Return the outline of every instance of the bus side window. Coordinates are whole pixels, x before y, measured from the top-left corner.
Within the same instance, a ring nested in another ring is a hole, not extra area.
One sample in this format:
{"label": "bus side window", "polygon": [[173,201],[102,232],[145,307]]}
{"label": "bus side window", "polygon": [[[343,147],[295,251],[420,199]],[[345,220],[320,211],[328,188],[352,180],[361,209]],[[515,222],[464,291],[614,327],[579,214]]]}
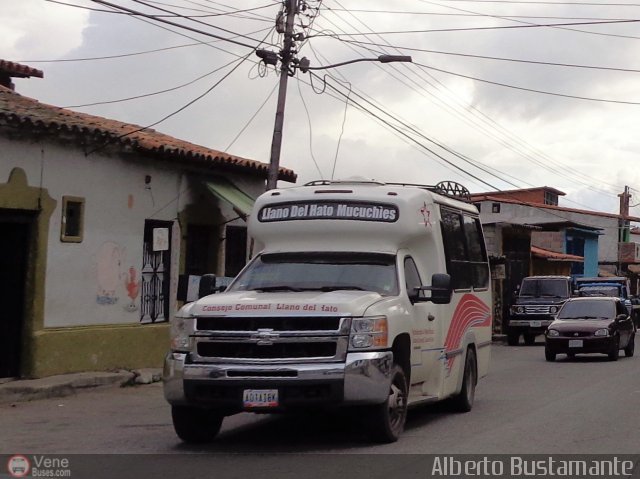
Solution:
{"label": "bus side window", "polygon": [[404,267],[405,281],[407,293],[410,297],[415,294],[419,297],[424,297],[424,291],[420,291],[416,294],[416,288],[419,288],[423,286],[417,268],[414,261],[411,257],[407,256],[404,260]]}
{"label": "bus side window", "polygon": [[489,288],[489,272],[485,247],[479,218],[468,215],[461,212],[443,208],[441,213],[442,217],[441,223],[447,270],[451,277],[453,289],[469,289],[474,288],[478,289]]}

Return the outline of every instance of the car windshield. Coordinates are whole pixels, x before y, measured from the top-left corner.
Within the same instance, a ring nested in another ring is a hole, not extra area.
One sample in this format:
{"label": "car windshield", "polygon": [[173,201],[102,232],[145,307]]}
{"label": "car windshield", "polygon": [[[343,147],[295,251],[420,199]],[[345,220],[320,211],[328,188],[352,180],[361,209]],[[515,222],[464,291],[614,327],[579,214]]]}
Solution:
{"label": "car windshield", "polygon": [[565,298],[569,296],[567,281],[562,279],[541,278],[539,279],[525,279],[523,280],[520,292],[520,296],[547,297],[556,297]]}
{"label": "car windshield", "polygon": [[600,296],[617,297],[621,295],[617,287],[610,287],[590,286],[585,287],[581,287],[579,290],[579,296]]}
{"label": "car windshield", "polygon": [[615,317],[616,309],[613,301],[603,301],[588,300],[584,301],[569,301],[564,304],[557,316],[557,319],[563,320],[572,319],[611,319]]}
{"label": "car windshield", "polygon": [[386,254],[355,253],[290,253],[264,254],[255,258],[230,287],[228,291],[245,291],[252,290],[264,292],[287,291],[320,291],[353,290],[372,291],[384,295],[395,295],[399,294],[395,255]]}

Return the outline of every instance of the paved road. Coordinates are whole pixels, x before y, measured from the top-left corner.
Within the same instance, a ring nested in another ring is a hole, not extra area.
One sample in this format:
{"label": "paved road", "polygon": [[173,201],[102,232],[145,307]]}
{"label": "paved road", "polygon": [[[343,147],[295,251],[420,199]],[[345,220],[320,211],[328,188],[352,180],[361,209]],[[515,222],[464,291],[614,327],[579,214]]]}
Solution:
{"label": "paved road", "polygon": [[640,453],[640,357],[622,358],[617,362],[610,362],[603,356],[586,356],[570,361],[561,356],[554,364],[544,361],[543,347],[539,344],[531,347],[494,346],[491,374],[479,384],[474,410],[467,414],[454,414],[438,406],[411,411],[403,438],[393,445],[371,445],[356,423],[343,416],[280,416],[241,414],[226,419],[218,440],[211,445],[194,447],[181,444],[172,430],[169,407],[163,401],[161,384],[124,388],[112,388],[80,393],[71,397],[0,406],[0,454],[29,453],[67,454],[82,453],[170,453],[201,452],[231,454],[244,453],[352,453],[479,454],[502,453],[522,454],[535,453]]}

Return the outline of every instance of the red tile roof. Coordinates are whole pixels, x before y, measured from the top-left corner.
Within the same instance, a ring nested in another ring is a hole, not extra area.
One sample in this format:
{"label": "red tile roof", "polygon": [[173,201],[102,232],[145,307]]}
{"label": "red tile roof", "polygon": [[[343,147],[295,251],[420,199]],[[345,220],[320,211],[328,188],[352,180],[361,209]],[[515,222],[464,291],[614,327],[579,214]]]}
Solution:
{"label": "red tile roof", "polygon": [[22,78],[33,77],[43,78],[44,76],[43,72],[34,68],[21,64],[0,59],[0,73],[5,73],[12,77],[18,77]]}
{"label": "red tile roof", "polygon": [[[595,211],[570,208],[558,206],[527,202],[515,199],[509,199],[488,194],[484,195],[472,195],[472,202],[476,202],[487,201],[528,206],[538,209],[545,209],[568,212],[596,216],[612,218],[621,218],[621,215],[614,213],[610,213]],[[627,216],[626,219],[633,222],[640,222],[640,217]]]}
{"label": "red tile roof", "polygon": [[[0,86],[0,129],[9,127],[36,136],[47,136],[53,138],[71,139],[85,148],[86,153],[107,147],[128,151],[189,166],[206,167],[254,174],[261,177],[267,177],[269,165],[264,163],[239,157],[184,141],[156,131],[139,126],[41,103],[34,99],[20,95],[10,89]],[[279,180],[295,182],[297,176],[291,169],[279,168]]]}
{"label": "red tile roof", "polygon": [[552,261],[577,262],[584,262],[584,257],[581,256],[562,253],[555,252],[534,246],[531,246],[531,252],[533,256],[543,258]]}

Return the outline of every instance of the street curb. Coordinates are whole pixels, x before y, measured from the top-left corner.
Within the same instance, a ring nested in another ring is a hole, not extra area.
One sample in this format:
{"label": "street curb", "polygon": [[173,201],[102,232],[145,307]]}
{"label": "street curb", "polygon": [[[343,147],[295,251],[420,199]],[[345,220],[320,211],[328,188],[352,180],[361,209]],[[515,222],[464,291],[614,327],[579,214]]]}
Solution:
{"label": "street curb", "polygon": [[84,372],[54,376],[38,379],[17,380],[0,384],[0,404],[16,402],[20,402],[73,395],[79,390],[108,386],[132,384],[136,376],[135,372],[129,371],[119,371],[115,372]]}

